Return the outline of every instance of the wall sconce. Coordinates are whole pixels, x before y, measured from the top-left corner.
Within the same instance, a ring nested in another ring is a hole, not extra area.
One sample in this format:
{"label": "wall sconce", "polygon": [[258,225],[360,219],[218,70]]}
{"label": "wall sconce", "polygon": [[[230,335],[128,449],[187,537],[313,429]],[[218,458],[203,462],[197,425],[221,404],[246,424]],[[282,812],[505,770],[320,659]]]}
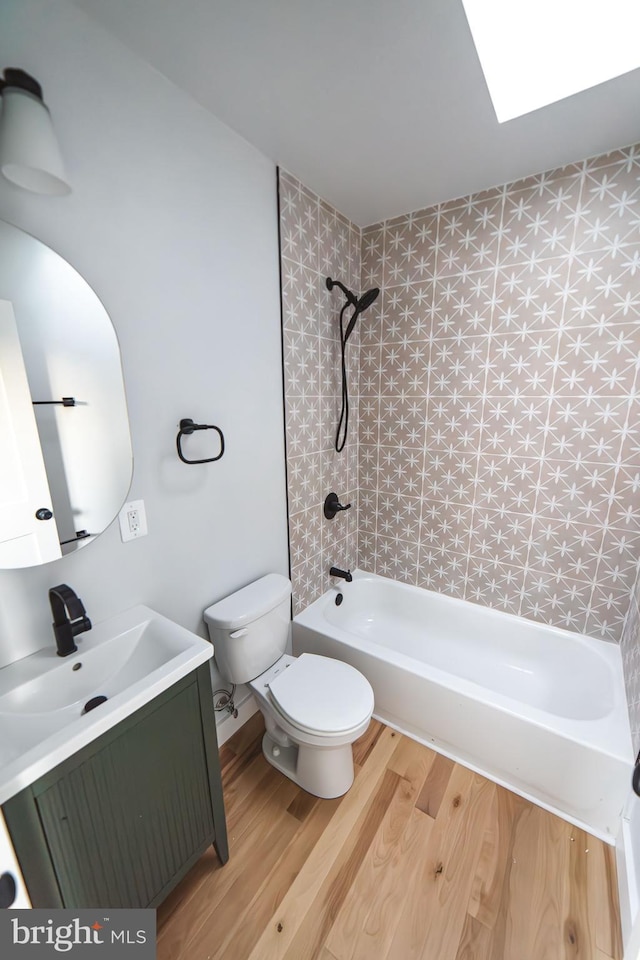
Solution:
{"label": "wall sconce", "polygon": [[2,99],[2,108],[0,112],[0,170],[5,178],[23,188],[37,193],[61,196],[69,193],[71,189],[67,181],[61,154],[48,109],[42,100],[42,89],[39,83],[27,73],[19,69],[8,68],[4,70],[4,79],[0,79],[0,95]]}

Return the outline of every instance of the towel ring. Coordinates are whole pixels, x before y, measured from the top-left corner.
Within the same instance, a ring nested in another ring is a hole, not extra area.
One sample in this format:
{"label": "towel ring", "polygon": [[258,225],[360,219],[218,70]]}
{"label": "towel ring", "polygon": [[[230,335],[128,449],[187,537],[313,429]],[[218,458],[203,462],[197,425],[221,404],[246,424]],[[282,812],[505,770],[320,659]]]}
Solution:
{"label": "towel ring", "polygon": [[[182,462],[188,464],[198,464],[214,462],[222,458],[225,451],[225,445],[224,436],[221,429],[215,425],[197,424],[190,418],[185,418],[180,420],[180,428],[176,439],[177,451],[179,457]],[[220,451],[216,456],[208,458],[192,460],[185,457],[182,450],[182,437],[191,435],[196,431],[201,431],[203,430],[213,430],[217,432],[220,442]]]}

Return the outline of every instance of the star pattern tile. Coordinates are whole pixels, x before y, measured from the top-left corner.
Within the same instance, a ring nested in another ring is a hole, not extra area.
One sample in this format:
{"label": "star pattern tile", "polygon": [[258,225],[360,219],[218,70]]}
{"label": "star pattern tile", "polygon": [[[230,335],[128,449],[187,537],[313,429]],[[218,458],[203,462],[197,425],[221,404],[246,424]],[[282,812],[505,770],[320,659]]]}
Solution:
{"label": "star pattern tile", "polygon": [[[325,589],[327,568],[340,556],[349,564],[567,629],[622,643],[634,737],[640,747],[640,657],[638,563],[640,552],[640,146],[635,146],[359,230],[287,173],[280,177],[286,420],[295,601],[298,610]],[[381,296],[362,319],[349,361],[354,433],[343,456],[332,452],[333,432],[339,409],[337,302],[323,286],[328,273],[358,290],[379,286]],[[317,519],[328,482],[355,504],[338,528]]]}
{"label": "star pattern tile", "polygon": [[[340,296],[327,290],[325,280],[328,275],[341,280],[349,289],[360,290],[361,230],[285,172],[279,176],[285,416],[289,507],[289,529],[294,612],[298,612],[324,592],[329,584],[328,571],[333,564],[346,569],[358,565],[358,404],[360,369],[360,346],[359,331],[348,342],[347,367],[352,398],[348,443],[342,454],[335,454],[334,441],[340,406],[340,352],[337,319],[341,303]],[[325,495],[334,490],[342,502],[353,506],[329,523],[322,512]]]}
{"label": "star pattern tile", "polygon": [[[369,336],[368,394],[361,415],[361,478],[376,492],[382,475],[391,493],[394,479],[387,464],[402,460],[395,437],[407,444],[407,424],[424,450],[424,467],[415,467],[415,486],[404,468],[397,494],[410,492],[421,501],[420,548],[417,566],[409,581],[546,622],[619,641],[637,565],[635,537],[640,529],[640,446],[638,427],[640,344],[640,150],[631,148],[364,229],[362,251],[362,276],[382,287],[382,310],[378,344]],[[389,520],[379,529],[380,502],[372,496],[361,507],[361,522],[370,534],[369,554],[374,569],[381,570],[376,538],[391,539]],[[419,278],[407,268],[420,225],[419,248],[428,266]],[[409,397],[425,420],[424,438],[405,410]],[[451,510],[464,518],[464,536],[454,532]],[[400,541],[412,542],[400,518],[394,530]],[[382,375],[376,383],[375,360],[380,357]]]}

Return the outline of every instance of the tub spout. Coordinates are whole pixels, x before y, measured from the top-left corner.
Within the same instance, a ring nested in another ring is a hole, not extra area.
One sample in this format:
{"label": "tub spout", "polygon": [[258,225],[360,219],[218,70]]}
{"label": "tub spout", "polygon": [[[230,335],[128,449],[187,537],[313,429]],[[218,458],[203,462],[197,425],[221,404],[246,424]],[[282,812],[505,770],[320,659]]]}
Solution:
{"label": "tub spout", "polygon": [[330,571],[330,576],[344,579],[347,582],[352,582],[353,578],[350,571],[345,571],[339,568],[331,566]]}

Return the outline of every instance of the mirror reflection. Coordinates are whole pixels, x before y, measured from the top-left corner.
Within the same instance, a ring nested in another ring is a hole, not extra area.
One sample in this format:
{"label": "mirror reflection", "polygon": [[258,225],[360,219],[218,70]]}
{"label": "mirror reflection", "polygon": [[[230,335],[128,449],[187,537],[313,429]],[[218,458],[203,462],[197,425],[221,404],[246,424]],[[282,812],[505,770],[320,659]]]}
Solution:
{"label": "mirror reflection", "polygon": [[70,264],[44,244],[15,227],[0,221],[0,568],[19,568],[48,562],[85,546],[111,523],[126,499],[131,479],[132,455],[119,346],[109,317],[94,291]]}

